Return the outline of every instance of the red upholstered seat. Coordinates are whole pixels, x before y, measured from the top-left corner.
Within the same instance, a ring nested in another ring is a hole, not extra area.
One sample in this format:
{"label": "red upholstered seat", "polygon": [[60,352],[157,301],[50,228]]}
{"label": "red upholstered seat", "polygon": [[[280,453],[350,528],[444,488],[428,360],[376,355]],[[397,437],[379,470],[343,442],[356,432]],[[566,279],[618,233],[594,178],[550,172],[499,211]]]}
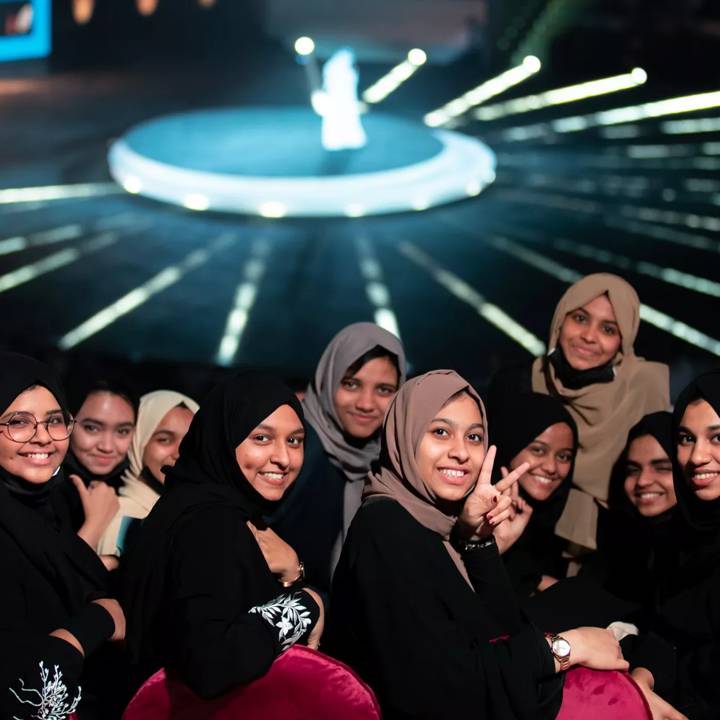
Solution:
{"label": "red upholstered seat", "polygon": [[372,690],[345,665],[319,652],[300,646],[294,646],[279,657],[265,676],[212,701],[202,700],[184,685],[161,670],[148,679],[134,696],[123,715],[123,720],[339,720],[380,720],[381,714]]}
{"label": "red upholstered seat", "polygon": [[651,720],[651,714],[643,694],[634,681],[628,674],[615,671],[597,671],[582,667],[576,667],[567,672],[565,680],[562,706],[555,720]]}

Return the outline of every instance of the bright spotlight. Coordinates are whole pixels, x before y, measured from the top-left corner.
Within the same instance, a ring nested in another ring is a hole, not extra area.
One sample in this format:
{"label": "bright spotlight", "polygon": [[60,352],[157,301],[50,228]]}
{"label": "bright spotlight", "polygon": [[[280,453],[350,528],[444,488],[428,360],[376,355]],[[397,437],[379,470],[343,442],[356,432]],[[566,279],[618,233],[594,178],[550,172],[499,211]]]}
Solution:
{"label": "bright spotlight", "polygon": [[196,211],[206,211],[209,207],[209,200],[205,195],[198,193],[191,193],[183,198],[182,203],[188,209]]}
{"label": "bright spotlight", "polygon": [[415,66],[419,66],[424,64],[427,60],[427,56],[425,52],[421,49],[417,48],[412,48],[408,53],[407,58],[410,63]]}
{"label": "bright spotlight", "polygon": [[258,208],[258,212],[262,217],[271,218],[283,218],[287,213],[287,207],[283,203],[275,201],[266,201],[268,202],[261,203]]}
{"label": "bright spotlight", "polygon": [[129,193],[134,194],[139,194],[142,190],[142,183],[137,177],[133,176],[128,176],[122,180],[122,185],[125,190]]}
{"label": "bright spotlight", "polygon": [[645,83],[647,79],[647,74],[645,70],[639,67],[637,67],[632,70],[630,74],[633,80],[639,84]]}
{"label": "bright spotlight", "polygon": [[541,69],[542,65],[541,61],[536,56],[531,55],[524,57],[522,65],[529,71],[533,73],[537,72]]}
{"label": "bright spotlight", "polygon": [[315,44],[312,38],[306,36],[302,36],[295,41],[294,47],[295,51],[298,55],[305,56],[311,55],[315,49]]}

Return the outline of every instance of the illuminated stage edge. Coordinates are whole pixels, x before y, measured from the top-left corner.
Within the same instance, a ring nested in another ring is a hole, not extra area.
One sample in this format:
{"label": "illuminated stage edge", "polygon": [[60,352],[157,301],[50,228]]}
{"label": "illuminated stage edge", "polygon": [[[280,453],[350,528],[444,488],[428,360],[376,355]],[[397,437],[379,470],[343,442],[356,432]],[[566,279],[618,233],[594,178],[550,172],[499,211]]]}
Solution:
{"label": "illuminated stage edge", "polygon": [[180,165],[155,159],[133,149],[127,139],[133,130],[112,144],[108,156],[109,168],[114,179],[129,192],[195,210],[207,210],[273,217],[356,217],[406,211],[418,211],[477,195],[495,179],[496,158],[492,150],[479,140],[453,131],[423,129],[439,143],[440,151],[427,159],[392,169],[336,175],[268,176],[209,171]]}

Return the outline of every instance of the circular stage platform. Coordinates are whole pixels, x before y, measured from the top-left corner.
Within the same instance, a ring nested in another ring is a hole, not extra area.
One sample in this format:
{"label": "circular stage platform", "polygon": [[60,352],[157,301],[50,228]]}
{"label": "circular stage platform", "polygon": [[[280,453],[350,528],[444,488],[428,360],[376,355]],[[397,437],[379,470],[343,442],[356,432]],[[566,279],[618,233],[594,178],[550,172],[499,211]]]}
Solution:
{"label": "circular stage platform", "polygon": [[127,191],[197,210],[213,210],[271,217],[298,216],[358,216],[423,209],[479,194],[495,177],[495,154],[482,142],[457,132],[429,129],[422,124],[376,111],[362,117],[369,144],[358,150],[328,152],[321,147],[321,119],[308,108],[257,107],[202,110],[153,119],[134,127],[112,145],[108,159],[111,174]]}

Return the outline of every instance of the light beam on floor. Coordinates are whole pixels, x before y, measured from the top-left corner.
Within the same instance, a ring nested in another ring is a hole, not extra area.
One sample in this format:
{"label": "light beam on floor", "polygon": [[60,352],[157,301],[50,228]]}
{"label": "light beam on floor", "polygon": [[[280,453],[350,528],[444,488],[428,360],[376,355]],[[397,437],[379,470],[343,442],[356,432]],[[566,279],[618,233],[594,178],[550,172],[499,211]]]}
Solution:
{"label": "light beam on floor", "polygon": [[63,350],[71,349],[99,332],[120,318],[139,307],[152,297],[178,282],[188,273],[206,263],[212,255],[232,244],[236,238],[235,233],[226,233],[213,240],[206,248],[195,250],[178,263],[167,267],[147,281],[92,316],[62,336],[58,342],[58,347]]}
{"label": "light beam on floor", "polygon": [[119,194],[123,194],[123,190],[116,183],[84,183],[82,184],[39,186],[35,187],[11,188],[0,190],[0,205],[9,204],[56,200],[63,200],[77,198],[87,198]]}
{"label": "light beam on floor", "polygon": [[390,294],[384,279],[382,268],[369,240],[363,236],[357,236],[355,241],[361,272],[366,283],[365,288],[368,299],[374,307],[374,319],[376,324],[392,333],[397,337],[401,338],[396,315],[392,307]]}
{"label": "light beam on floor", "polygon": [[423,269],[442,287],[459,300],[471,306],[484,319],[520,345],[534,356],[540,355],[545,352],[545,343],[511,317],[495,304],[489,302],[471,286],[456,275],[440,266],[435,260],[411,243],[402,241],[398,250],[407,258]]}
{"label": "light beam on floor", "polygon": [[270,249],[270,243],[265,239],[258,239],[252,245],[249,257],[244,266],[242,273],[242,280],[235,292],[233,307],[228,315],[223,335],[216,354],[215,362],[222,366],[230,366],[235,358],[252,308],[256,298],[260,282],[266,270],[266,259]]}

